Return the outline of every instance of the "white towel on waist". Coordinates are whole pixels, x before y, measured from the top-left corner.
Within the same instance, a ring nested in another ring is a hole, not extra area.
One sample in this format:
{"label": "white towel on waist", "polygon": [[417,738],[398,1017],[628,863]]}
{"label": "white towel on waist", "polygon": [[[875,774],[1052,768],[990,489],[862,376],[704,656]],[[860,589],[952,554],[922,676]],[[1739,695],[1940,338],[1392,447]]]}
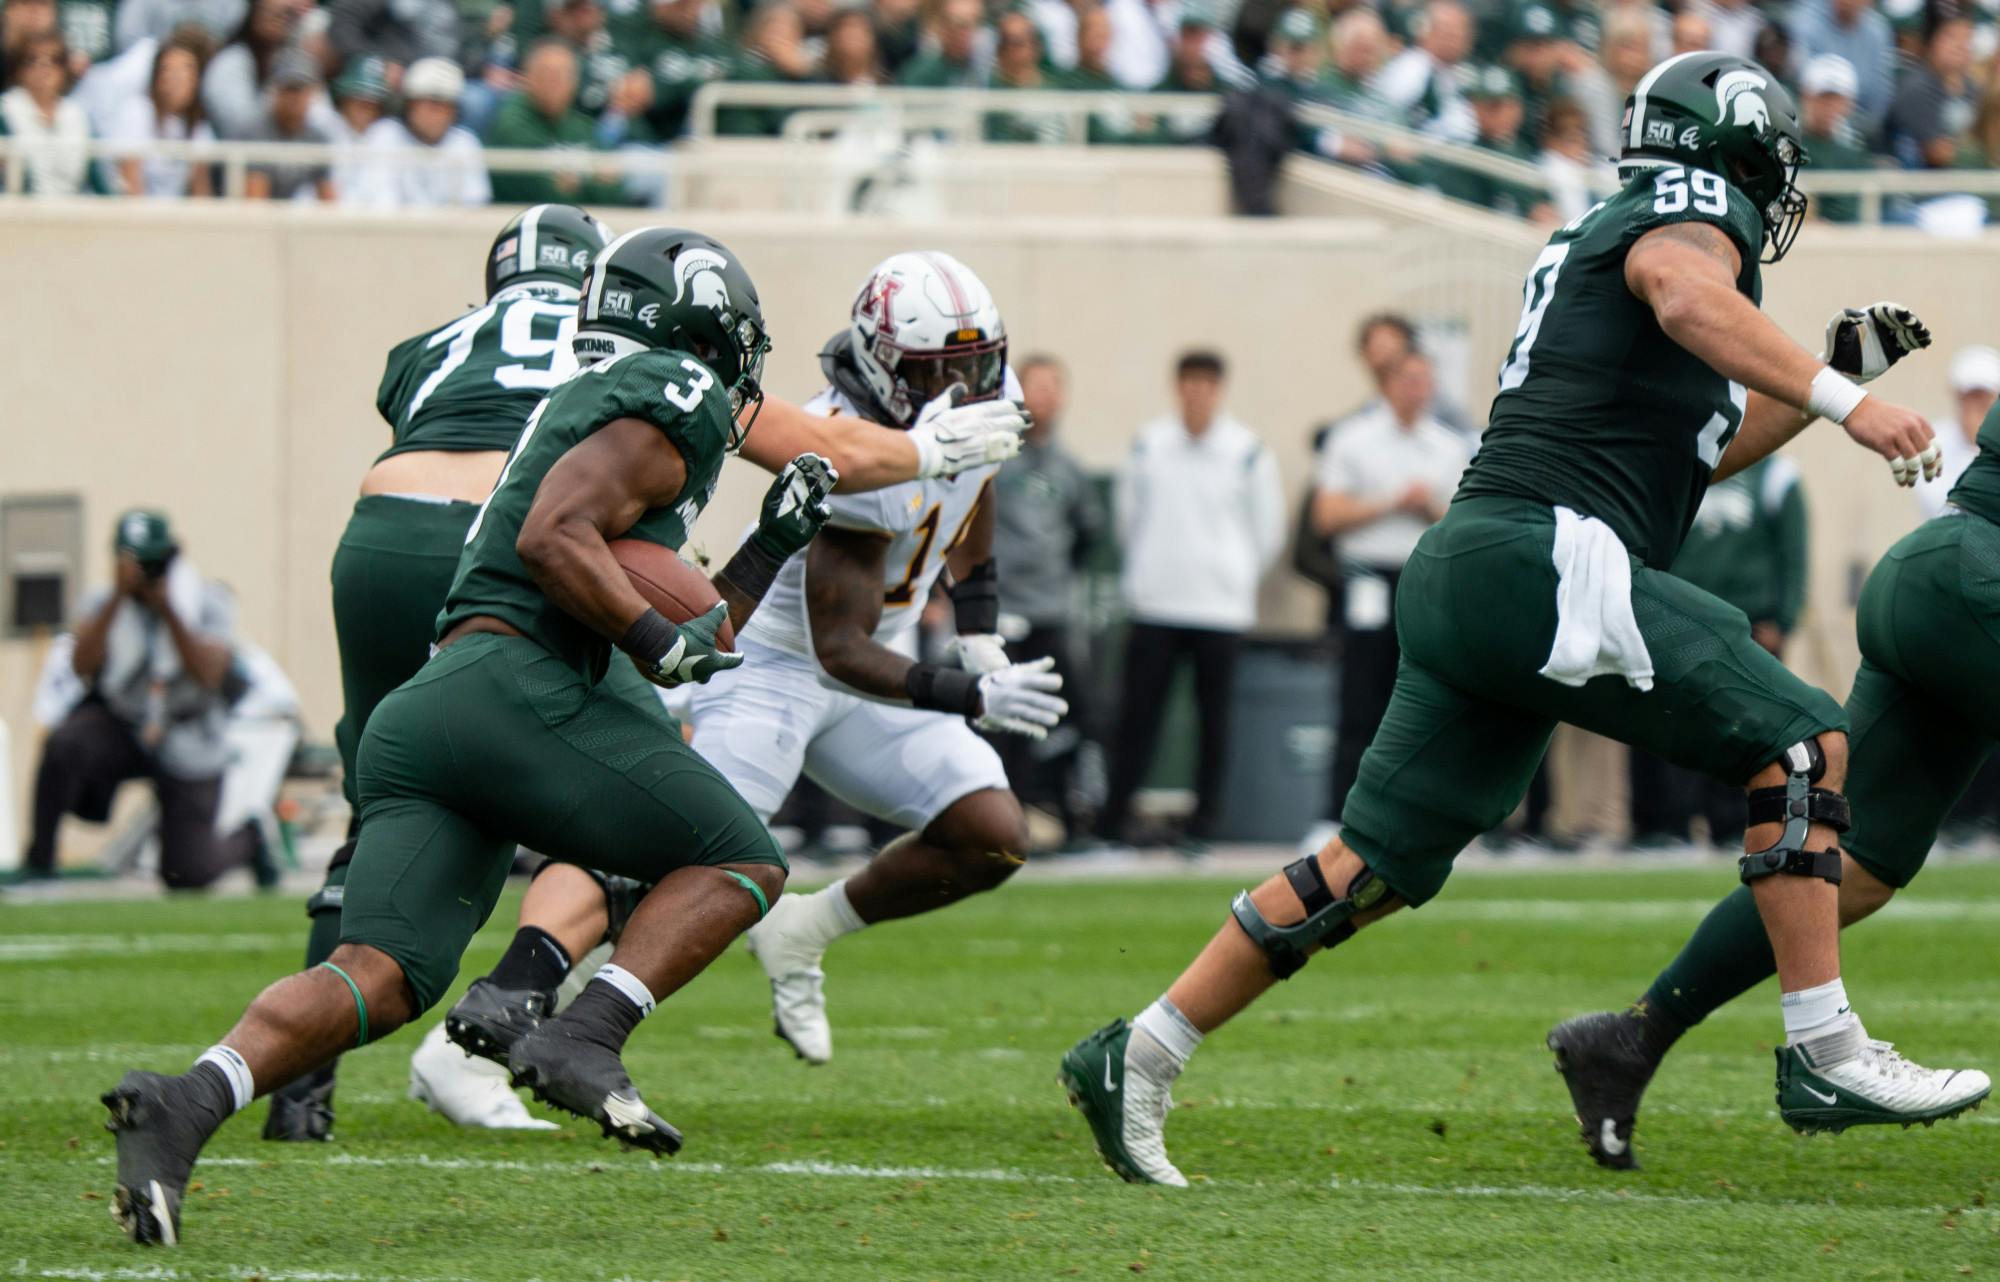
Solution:
{"label": "white towel on waist", "polygon": [[1552,559],[1558,575],[1556,633],[1549,658],[1539,674],[1566,685],[1579,687],[1599,675],[1616,674],[1641,691],[1649,691],[1653,684],[1653,664],[1632,609],[1630,555],[1616,533],[1600,520],[1557,505]]}

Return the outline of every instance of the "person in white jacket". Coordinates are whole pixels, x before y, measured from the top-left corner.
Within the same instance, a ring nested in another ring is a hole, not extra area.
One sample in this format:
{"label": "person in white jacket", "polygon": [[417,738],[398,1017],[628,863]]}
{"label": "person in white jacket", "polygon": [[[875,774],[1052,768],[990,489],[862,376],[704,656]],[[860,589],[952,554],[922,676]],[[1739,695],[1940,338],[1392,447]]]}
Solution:
{"label": "person in white jacket", "polygon": [[[458,100],[464,89],[464,75],[450,59],[426,57],[412,64],[403,76],[402,93],[405,103],[403,117],[380,119],[363,134],[352,191],[345,193],[349,204],[375,209],[412,209],[451,206],[483,206],[491,201],[491,188],[479,141],[471,132],[456,124]],[[434,154],[414,164],[398,155],[416,149]]]}
{"label": "person in white jacket", "polygon": [[1257,585],[1282,548],[1287,517],[1276,461],[1251,429],[1222,410],[1225,367],[1220,355],[1192,350],[1178,360],[1175,383],[1177,410],[1144,426],[1116,482],[1117,530],[1125,558],[1122,592],[1130,623],[1123,664],[1123,694],[1113,749],[1109,792],[1098,830],[1106,840],[1126,841],[1132,798],[1150,766],[1161,722],[1165,695],[1184,660],[1193,666],[1199,723],[1196,808],[1185,833],[1198,842],[1214,835],[1228,736],[1234,669],[1241,638],[1255,624]]}

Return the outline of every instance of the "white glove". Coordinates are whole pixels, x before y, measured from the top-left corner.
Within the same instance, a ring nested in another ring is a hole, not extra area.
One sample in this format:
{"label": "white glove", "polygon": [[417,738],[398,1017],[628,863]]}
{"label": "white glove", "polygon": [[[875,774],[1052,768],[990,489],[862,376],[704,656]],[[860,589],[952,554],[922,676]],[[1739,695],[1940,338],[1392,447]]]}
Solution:
{"label": "white glove", "polygon": [[918,479],[946,476],[1014,458],[1021,449],[1021,436],[1031,421],[1021,404],[1003,399],[963,405],[954,404],[963,387],[955,386],[926,405],[910,431],[919,453]]}
{"label": "white glove", "polygon": [[998,671],[1009,666],[1011,662],[1005,652],[1003,638],[997,634],[956,635],[946,647],[946,661],[956,664],[961,670],[982,675]]}
{"label": "white glove", "polygon": [[1931,345],[1931,332],[1909,308],[1886,300],[1861,308],[1849,308],[1835,314],[1828,323],[1824,359],[1833,369],[1860,384],[1871,382],[1908,354]]}
{"label": "white glove", "polygon": [[1010,665],[982,676],[978,684],[983,710],[974,723],[978,729],[1016,733],[1034,739],[1043,739],[1068,711],[1068,703],[1056,694],[1063,685],[1062,675],[1052,672],[1054,657],[1045,657],[1030,663]]}

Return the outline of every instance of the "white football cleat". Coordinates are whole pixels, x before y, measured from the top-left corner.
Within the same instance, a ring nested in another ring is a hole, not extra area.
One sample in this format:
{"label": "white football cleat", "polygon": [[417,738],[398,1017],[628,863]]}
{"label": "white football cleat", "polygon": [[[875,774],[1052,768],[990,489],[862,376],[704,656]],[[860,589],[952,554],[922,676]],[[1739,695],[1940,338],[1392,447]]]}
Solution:
{"label": "white football cleat", "polygon": [[775,1034],[789,1044],[799,1058],[816,1065],[831,1061],[831,1034],[823,991],[824,973],[819,964],[825,950],[803,945],[786,928],[801,910],[802,895],[782,895],[761,922],[746,931],[745,944],[767,974],[771,985]]}
{"label": "white football cleat", "polygon": [[560,1129],[555,1122],[532,1116],[510,1086],[508,1070],[498,1064],[469,1055],[448,1040],[442,1023],[432,1028],[412,1055],[408,1095],[460,1126],[473,1128],[536,1130]]}
{"label": "white football cleat", "polygon": [[1928,1126],[1981,1104],[1992,1090],[1989,1075],[1977,1070],[1929,1069],[1908,1059],[1886,1041],[1868,1039],[1852,1056],[1824,1067],[1816,1066],[1807,1046],[1778,1047],[1778,1103],[1785,1122],[1802,1133],[1844,1130],[1853,1125],[1890,1124]]}
{"label": "white football cleat", "polygon": [[1086,1037],[1061,1058],[1059,1078],[1073,1106],[1083,1113],[1104,1164],[1126,1181],[1187,1188],[1188,1180],[1169,1159],[1164,1142],[1164,1122],[1173,1105],[1170,1085],[1132,1067],[1127,1052],[1133,1029],[1121,1018]]}

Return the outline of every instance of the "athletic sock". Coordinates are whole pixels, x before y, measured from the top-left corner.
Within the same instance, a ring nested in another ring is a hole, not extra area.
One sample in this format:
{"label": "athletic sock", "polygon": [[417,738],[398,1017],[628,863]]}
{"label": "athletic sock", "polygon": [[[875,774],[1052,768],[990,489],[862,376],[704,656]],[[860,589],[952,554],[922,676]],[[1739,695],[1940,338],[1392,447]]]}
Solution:
{"label": "athletic sock", "polygon": [[786,923],[786,931],[794,940],[815,952],[822,952],[837,938],[864,928],[868,924],[860,918],[847,897],[845,877],[816,892],[798,897],[798,907],[794,910],[796,921]]}
{"label": "athletic sock", "polygon": [[1781,1004],[1788,1046],[1803,1048],[1815,1067],[1830,1067],[1858,1054],[1866,1039],[1861,1023],[1852,1010],[1841,979],[1837,978],[1822,985],[1783,994]]}
{"label": "athletic sock", "polygon": [[600,969],[583,991],[559,1018],[569,1034],[597,1044],[619,1053],[632,1032],[656,1004],[649,989],[636,976],[616,965],[608,964]]}
{"label": "athletic sock", "polygon": [[488,977],[492,983],[503,989],[547,991],[558,987],[570,969],[571,960],[561,943],[537,926],[521,926]]}
{"label": "athletic sock", "polygon": [[1632,1010],[1645,1016],[1641,1035],[1662,1055],[1687,1028],[1776,972],[1776,962],[1749,887],[1740,886],[1716,905],[1698,926],[1679,955],[1660,974]]}
{"label": "athletic sock", "polygon": [[1204,1037],[1164,995],[1132,1019],[1133,1032],[1127,1043],[1127,1062],[1154,1080],[1171,1081],[1178,1076]]}
{"label": "athletic sock", "polygon": [[214,1114],[211,1128],[251,1103],[256,1093],[251,1072],[241,1055],[229,1046],[218,1044],[202,1054],[183,1079],[190,1085],[195,1101]]}

